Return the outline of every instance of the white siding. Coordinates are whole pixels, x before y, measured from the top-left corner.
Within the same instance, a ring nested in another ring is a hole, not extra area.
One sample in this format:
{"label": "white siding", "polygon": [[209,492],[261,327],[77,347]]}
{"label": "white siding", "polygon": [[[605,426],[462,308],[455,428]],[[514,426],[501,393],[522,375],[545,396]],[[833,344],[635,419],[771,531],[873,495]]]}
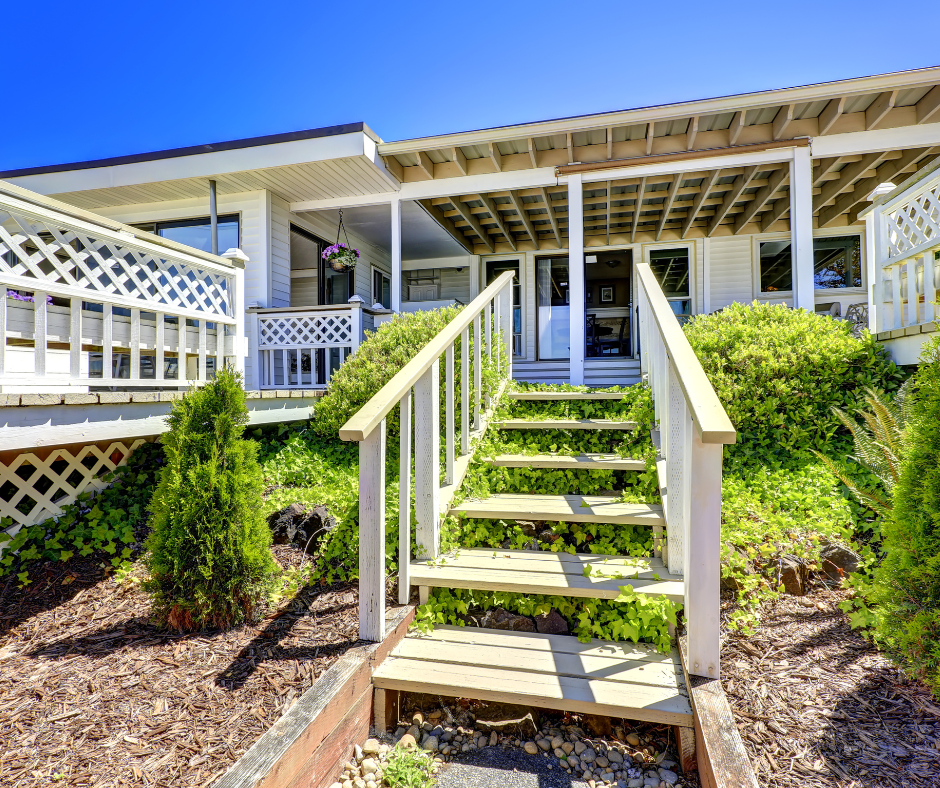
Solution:
{"label": "white siding", "polygon": [[693,294],[693,304],[692,306],[693,314],[698,314],[705,311],[704,285],[704,248],[705,246],[703,238],[695,241],[694,250],[694,272],[695,291]]}
{"label": "white siding", "polygon": [[710,308],[713,312],[734,302],[751,303],[753,299],[751,245],[751,236],[712,238],[709,244],[710,289]]}
{"label": "white siding", "polygon": [[289,229],[290,216],[288,203],[271,194],[270,201],[270,250],[272,295],[270,307],[282,307],[289,306],[291,302],[290,258]]}

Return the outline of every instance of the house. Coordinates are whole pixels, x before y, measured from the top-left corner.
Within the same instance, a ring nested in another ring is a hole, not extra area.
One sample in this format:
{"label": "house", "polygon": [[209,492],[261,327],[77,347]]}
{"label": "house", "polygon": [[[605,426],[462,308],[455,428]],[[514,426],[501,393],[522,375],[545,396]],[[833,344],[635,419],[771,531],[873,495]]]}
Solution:
{"label": "house", "polygon": [[[831,314],[870,326],[903,363],[914,363],[920,341],[934,329],[937,158],[940,153],[940,66],[913,71],[390,142],[360,123],[99,160],[0,172],[0,282],[12,295],[0,300],[0,396],[8,406],[0,410],[0,448],[10,451],[142,438],[160,431],[167,398],[187,380],[204,380],[225,357],[244,369],[258,421],[308,417],[316,394],[371,327],[396,312],[467,303],[503,272],[515,272],[511,325],[514,377],[523,380],[595,385],[624,384],[640,380],[637,263],[649,263],[678,319],[757,299]],[[326,246],[346,239],[362,253],[353,273],[332,271],[321,258]],[[69,279],[75,256],[88,255],[102,266]]]}

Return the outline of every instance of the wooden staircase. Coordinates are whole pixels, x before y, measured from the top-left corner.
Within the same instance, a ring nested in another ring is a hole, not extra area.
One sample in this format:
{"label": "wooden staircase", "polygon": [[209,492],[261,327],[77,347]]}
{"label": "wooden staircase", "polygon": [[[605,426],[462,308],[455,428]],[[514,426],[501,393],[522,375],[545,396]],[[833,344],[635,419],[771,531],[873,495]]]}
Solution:
{"label": "wooden staircase", "polygon": [[[413,634],[405,638],[374,674],[374,685],[381,690],[402,690],[492,700],[692,727],[691,709],[677,650],[662,655],[649,645],[593,640],[587,645],[570,636],[489,630],[469,627],[437,627],[429,636]],[[682,575],[671,573],[661,559],[527,550],[464,549],[435,559],[412,561],[409,570],[411,584],[419,586],[420,602],[427,602],[429,588],[453,588],[612,600],[629,584],[637,594],[664,596],[681,604],[686,596]],[[665,523],[661,505],[621,503],[616,496],[497,494],[480,501],[466,501],[450,510],[451,515],[468,518],[638,525],[661,528]],[[534,468],[578,467],[587,469],[608,468],[633,472],[646,469],[645,462],[613,455],[595,455],[531,457],[504,455],[488,460],[495,465],[519,464]],[[490,425],[496,429],[549,429],[636,430],[635,422],[611,420],[510,419]],[[558,392],[539,392],[529,397],[515,393],[510,398],[548,402],[560,400],[613,400],[623,395]]]}

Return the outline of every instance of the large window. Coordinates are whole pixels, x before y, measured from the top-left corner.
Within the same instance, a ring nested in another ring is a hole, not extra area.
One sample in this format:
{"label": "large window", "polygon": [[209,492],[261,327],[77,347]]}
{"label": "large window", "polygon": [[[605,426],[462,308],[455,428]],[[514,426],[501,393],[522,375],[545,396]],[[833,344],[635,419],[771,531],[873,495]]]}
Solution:
{"label": "large window", "polygon": [[522,356],[521,288],[519,273],[519,260],[501,261],[490,261],[486,262],[486,283],[488,287],[499,275],[507,271],[513,272],[515,276],[512,285],[513,310],[512,317],[513,347],[513,355]]}
{"label": "large window", "polygon": [[372,272],[373,276],[372,291],[373,306],[378,303],[387,309],[391,308],[391,281],[389,275],[377,268],[373,267]]}
{"label": "large window", "polygon": [[[860,235],[843,236],[818,237],[813,239],[814,269],[814,289],[862,288]],[[792,292],[792,253],[790,240],[760,242],[760,284],[762,293]]]}
{"label": "large window", "polygon": [[[212,252],[210,217],[201,217],[193,219],[135,224],[134,226],[152,233],[206,252]],[[239,248],[239,218],[237,214],[218,216],[218,249],[220,254],[231,248]]]}
{"label": "large window", "polygon": [[687,247],[672,249],[659,249],[651,251],[649,261],[652,272],[661,286],[672,309],[682,323],[691,316],[690,274],[689,251]]}

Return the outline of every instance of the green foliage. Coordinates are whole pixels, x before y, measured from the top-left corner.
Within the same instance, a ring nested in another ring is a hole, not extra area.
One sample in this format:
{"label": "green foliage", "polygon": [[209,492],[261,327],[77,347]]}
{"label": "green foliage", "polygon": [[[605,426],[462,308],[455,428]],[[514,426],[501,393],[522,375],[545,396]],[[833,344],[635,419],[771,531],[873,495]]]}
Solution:
{"label": "green foliage", "polygon": [[923,681],[940,697],[940,340],[935,338],[924,348],[913,386],[913,399],[909,407],[900,477],[893,494],[893,510],[884,523],[883,543],[884,559],[875,570],[868,598],[875,607],[876,640],[908,674]]}
{"label": "green foliage", "polygon": [[22,584],[29,584],[29,566],[38,561],[65,561],[76,555],[87,557],[99,552],[114,567],[120,567],[133,557],[139,546],[140,535],[148,516],[148,507],[163,459],[163,449],[157,444],[143,444],[134,451],[126,464],[102,476],[100,480],[109,485],[97,493],[83,493],[71,504],[64,507],[61,515],[38,524],[19,529],[11,538],[8,534],[14,528],[10,517],[1,522],[0,543],[5,548],[0,563],[0,576],[16,572]]}
{"label": "green foliage", "polygon": [[169,431],[161,437],[167,459],[151,503],[153,515],[146,562],[152,577],[144,584],[152,598],[154,614],[158,621],[179,630],[229,626],[259,617],[271,591],[276,566],[270,553],[271,533],[262,515],[262,477],[257,458],[257,444],[242,437],[248,416],[240,375],[224,368],[211,382],[176,401],[168,418]]}
{"label": "green foliage", "polygon": [[684,330],[738,433],[738,444],[728,449],[729,455],[749,455],[760,461],[791,464],[813,448],[833,458],[848,455],[851,438],[831,408],[853,410],[863,404],[866,388],[879,393],[895,392],[905,376],[891,361],[886,350],[866,332],[861,339],[852,336],[850,324],[810,312],[756,303],[752,305],[732,304],[719,313],[692,317]]}
{"label": "green foliage", "polygon": [[384,783],[391,788],[426,788],[433,783],[434,760],[433,754],[417,748],[395,747],[389,754],[388,760],[384,766]]}

